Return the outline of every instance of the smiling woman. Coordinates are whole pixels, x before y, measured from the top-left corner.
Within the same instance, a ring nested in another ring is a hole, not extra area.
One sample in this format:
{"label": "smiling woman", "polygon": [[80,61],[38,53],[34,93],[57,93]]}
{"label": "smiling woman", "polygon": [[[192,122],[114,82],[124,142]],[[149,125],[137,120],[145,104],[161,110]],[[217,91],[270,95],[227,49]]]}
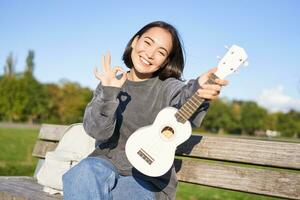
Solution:
{"label": "smiling woman", "polygon": [[[90,156],[68,171],[63,177],[64,199],[112,199],[116,200],[133,199],[175,199],[177,180],[174,166],[164,175],[157,177],[151,177],[142,173],[132,166],[125,154],[125,145],[131,135],[137,129],[151,124],[162,109],[170,106],[178,108],[192,96],[196,93],[202,99],[212,100],[218,97],[222,86],[227,84],[226,80],[215,79],[215,84],[205,84],[209,77],[217,69],[212,69],[198,78],[191,80],[186,84],[181,80],[184,64],[183,49],[176,29],[171,25],[160,20],[146,25],[131,38],[126,47],[123,56],[124,62],[130,70],[128,72],[119,67],[111,67],[110,62],[111,58],[109,53],[102,57],[103,73],[99,73],[96,68],[94,74],[100,81],[93,98],[86,108],[83,121],[85,132],[97,140],[97,146],[95,150]],[[208,103],[206,100],[197,110],[191,121],[195,127],[200,125],[208,107]],[[167,128],[162,131],[165,138],[173,136],[172,129]],[[146,157],[147,153],[142,150],[136,153]],[[123,74],[117,76],[118,71]],[[147,157],[149,162],[151,163],[151,158]]]}
{"label": "smiling woman", "polygon": [[141,36],[136,36],[133,41],[131,45],[132,49],[131,56],[134,67],[134,69],[129,72],[128,78],[133,81],[139,81],[147,79],[153,76],[153,73],[160,69],[163,65],[168,55],[172,48],[171,34],[167,31],[163,29],[158,27],[154,27]]}
{"label": "smiling woman", "polygon": [[149,24],[145,26],[133,36],[127,45],[123,57],[124,63],[130,68],[141,62],[140,59],[152,65],[156,65],[157,71],[154,71],[155,74],[160,76],[158,77],[163,80],[169,77],[172,77],[180,79],[184,68],[184,61],[183,50],[179,36],[177,30],[171,26],[165,23],[161,22],[155,22]]}

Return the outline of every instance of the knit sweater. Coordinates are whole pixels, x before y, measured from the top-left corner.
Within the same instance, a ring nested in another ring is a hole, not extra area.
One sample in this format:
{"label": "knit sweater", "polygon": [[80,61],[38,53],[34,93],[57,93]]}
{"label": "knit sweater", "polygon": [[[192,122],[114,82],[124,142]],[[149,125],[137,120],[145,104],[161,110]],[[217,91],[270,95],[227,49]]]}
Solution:
{"label": "knit sweater", "polygon": [[[176,173],[173,165],[165,175],[158,177],[149,177],[140,173],[129,163],[125,153],[125,145],[127,140],[132,133],[139,128],[144,126],[151,125],[154,121],[159,111],[166,107],[170,107],[180,108],[199,88],[199,84],[197,80],[191,80],[186,84],[182,81],[173,78],[169,78],[165,80],[160,80],[157,76],[143,81],[137,82],[126,80],[121,88],[98,85],[95,91],[91,102],[87,105],[84,116],[83,123],[85,131],[97,141],[97,148],[90,156],[100,157],[108,160],[114,164],[122,176],[135,176],[151,182],[157,188],[156,195],[157,199],[175,199],[177,182]],[[205,101],[190,119],[192,126],[199,127],[205,114],[209,104]]]}

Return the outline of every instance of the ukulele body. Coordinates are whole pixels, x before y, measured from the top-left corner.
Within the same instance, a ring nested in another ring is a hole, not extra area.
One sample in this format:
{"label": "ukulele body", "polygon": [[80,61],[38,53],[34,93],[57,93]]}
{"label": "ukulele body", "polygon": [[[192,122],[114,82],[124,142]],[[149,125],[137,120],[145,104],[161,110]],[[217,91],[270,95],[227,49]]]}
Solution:
{"label": "ukulele body", "polygon": [[131,164],[138,170],[144,174],[150,176],[155,177],[160,176],[164,174],[169,170],[173,163],[174,159],[175,153],[177,146],[185,141],[191,136],[192,130],[190,123],[188,120],[183,123],[177,121],[175,115],[178,110],[172,107],[166,107],[159,112],[153,124],[148,126],[143,127],[136,130],[129,138],[126,144],[125,149],[127,157]]}

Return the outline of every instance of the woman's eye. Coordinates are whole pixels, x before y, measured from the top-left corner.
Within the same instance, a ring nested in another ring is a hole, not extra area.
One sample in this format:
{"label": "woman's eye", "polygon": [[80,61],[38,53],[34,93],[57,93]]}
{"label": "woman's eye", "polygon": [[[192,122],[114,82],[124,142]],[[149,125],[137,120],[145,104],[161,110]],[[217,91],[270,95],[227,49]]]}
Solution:
{"label": "woman's eye", "polygon": [[158,52],[163,56],[164,56],[166,55],[162,52]]}
{"label": "woman's eye", "polygon": [[150,46],[150,42],[146,41],[145,42],[146,44]]}

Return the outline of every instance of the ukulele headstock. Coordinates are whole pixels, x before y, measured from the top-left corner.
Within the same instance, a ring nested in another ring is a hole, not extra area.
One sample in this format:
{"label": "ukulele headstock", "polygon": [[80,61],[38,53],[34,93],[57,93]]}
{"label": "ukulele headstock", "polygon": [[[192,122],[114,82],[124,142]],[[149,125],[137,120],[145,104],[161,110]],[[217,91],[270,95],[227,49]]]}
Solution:
{"label": "ukulele headstock", "polygon": [[228,50],[224,56],[219,62],[217,68],[217,72],[216,70],[215,75],[221,79],[223,79],[232,73],[237,71],[239,67],[243,64],[246,66],[247,64],[246,59],[247,61],[248,56],[244,49],[243,48],[236,45],[232,45]]}

